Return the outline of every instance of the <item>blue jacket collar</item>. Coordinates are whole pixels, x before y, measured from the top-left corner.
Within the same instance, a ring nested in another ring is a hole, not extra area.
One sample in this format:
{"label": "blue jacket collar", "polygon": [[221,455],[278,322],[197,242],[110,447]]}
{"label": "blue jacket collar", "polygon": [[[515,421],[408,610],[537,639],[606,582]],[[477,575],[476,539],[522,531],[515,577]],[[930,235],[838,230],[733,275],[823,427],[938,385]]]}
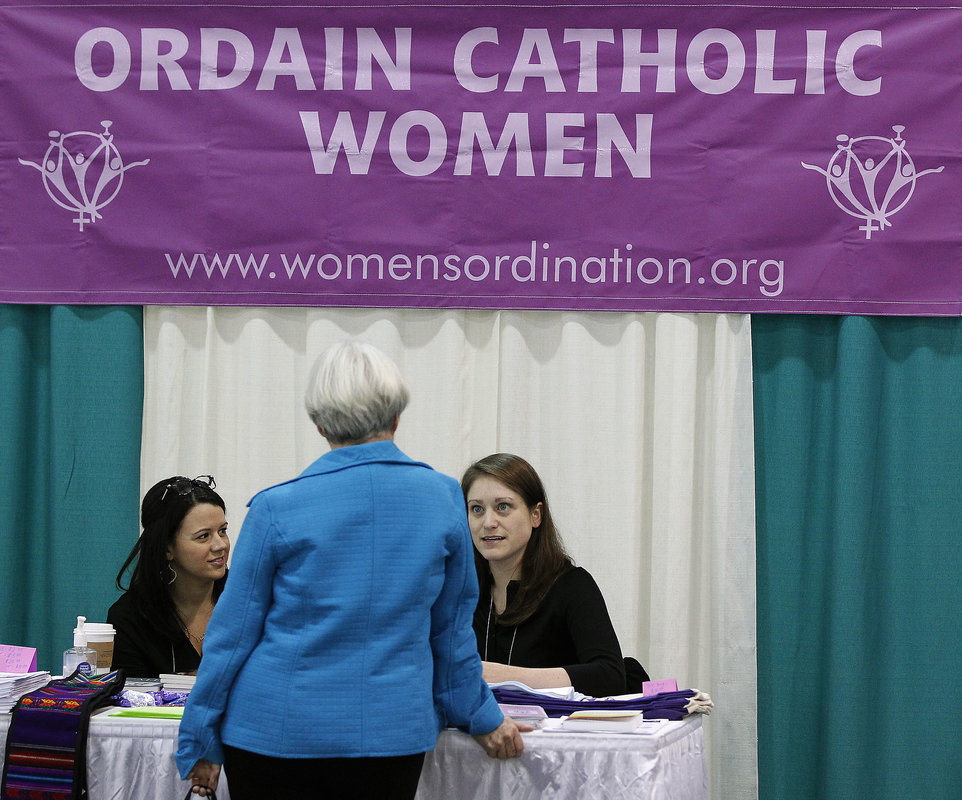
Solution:
{"label": "blue jacket collar", "polygon": [[427,464],[415,461],[406,455],[390,440],[379,441],[333,449],[319,458],[304,471],[299,477],[322,474],[338,471],[354,466],[371,463],[402,463],[422,466],[430,468]]}
{"label": "blue jacket collar", "polygon": [[[337,448],[330,451],[319,458],[300,474],[296,477],[262,490],[256,494],[255,498],[260,494],[274,488],[294,483],[305,478],[335,472],[356,466],[374,463],[398,463],[432,469],[427,463],[415,461],[403,453],[392,440],[380,441]],[[254,497],[246,504],[250,507]]]}

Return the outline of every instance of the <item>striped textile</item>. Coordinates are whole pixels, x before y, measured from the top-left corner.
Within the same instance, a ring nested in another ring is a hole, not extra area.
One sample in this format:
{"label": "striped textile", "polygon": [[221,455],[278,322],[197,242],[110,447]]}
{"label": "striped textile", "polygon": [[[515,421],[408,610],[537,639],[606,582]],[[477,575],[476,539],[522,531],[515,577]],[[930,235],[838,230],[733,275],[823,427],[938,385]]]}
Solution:
{"label": "striped textile", "polygon": [[7,737],[2,781],[0,785],[0,800],[81,800],[86,797],[86,740],[90,714],[124,686],[123,672],[117,671],[103,675],[88,677],[76,672],[66,678],[51,681],[43,688],[22,697],[13,710]]}

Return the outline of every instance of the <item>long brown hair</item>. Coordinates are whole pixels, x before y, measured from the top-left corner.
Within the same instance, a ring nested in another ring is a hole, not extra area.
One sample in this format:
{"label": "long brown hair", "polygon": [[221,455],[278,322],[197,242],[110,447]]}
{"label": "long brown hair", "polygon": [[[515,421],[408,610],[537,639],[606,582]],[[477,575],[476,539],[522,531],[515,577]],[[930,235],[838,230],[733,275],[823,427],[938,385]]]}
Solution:
{"label": "long brown hair", "polygon": [[[542,481],[532,466],[520,456],[506,453],[497,453],[478,460],[465,471],[460,482],[465,501],[471,486],[479,477],[490,477],[518,494],[529,510],[541,503],[541,524],[535,528],[522,556],[520,588],[509,609],[499,617],[499,623],[516,626],[532,615],[555,580],[572,566],[552,519]],[[487,563],[475,547],[474,555],[480,590],[479,607],[489,604],[493,579]]]}

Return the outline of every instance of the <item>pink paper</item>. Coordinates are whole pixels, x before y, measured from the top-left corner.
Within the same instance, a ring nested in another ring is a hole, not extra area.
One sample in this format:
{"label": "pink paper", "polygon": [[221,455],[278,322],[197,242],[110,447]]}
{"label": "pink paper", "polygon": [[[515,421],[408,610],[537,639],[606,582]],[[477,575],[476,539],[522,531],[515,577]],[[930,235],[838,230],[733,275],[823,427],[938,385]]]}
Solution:
{"label": "pink paper", "polygon": [[21,673],[28,673],[37,671],[37,652],[35,648],[31,648],[0,644],[0,672]]}
{"label": "pink paper", "polygon": [[662,679],[658,680],[647,681],[643,683],[643,696],[652,696],[664,692],[673,692],[678,690],[676,679]]}

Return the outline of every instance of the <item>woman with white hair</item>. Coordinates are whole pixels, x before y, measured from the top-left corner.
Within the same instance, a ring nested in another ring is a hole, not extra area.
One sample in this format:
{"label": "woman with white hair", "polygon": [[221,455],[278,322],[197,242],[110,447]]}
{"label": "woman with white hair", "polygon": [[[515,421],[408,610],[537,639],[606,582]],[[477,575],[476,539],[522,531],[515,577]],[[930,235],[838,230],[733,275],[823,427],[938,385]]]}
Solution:
{"label": "woman with white hair", "polygon": [[473,734],[491,757],[512,758],[522,753],[521,726],[505,718],[484,681],[471,623],[478,596],[472,544],[458,482],[403,454],[392,441],[410,393],[393,361],[372,346],[352,341],[328,347],[313,366],[306,395],[307,412],[332,449],[295,478],[254,496],[235,549],[230,579],[209,624],[203,661],[181,725],[177,761],[182,775],[191,779],[198,795],[216,787],[220,764],[225,763],[234,800],[275,796],[342,798],[414,798],[425,752],[434,748],[441,726],[455,726]]}

